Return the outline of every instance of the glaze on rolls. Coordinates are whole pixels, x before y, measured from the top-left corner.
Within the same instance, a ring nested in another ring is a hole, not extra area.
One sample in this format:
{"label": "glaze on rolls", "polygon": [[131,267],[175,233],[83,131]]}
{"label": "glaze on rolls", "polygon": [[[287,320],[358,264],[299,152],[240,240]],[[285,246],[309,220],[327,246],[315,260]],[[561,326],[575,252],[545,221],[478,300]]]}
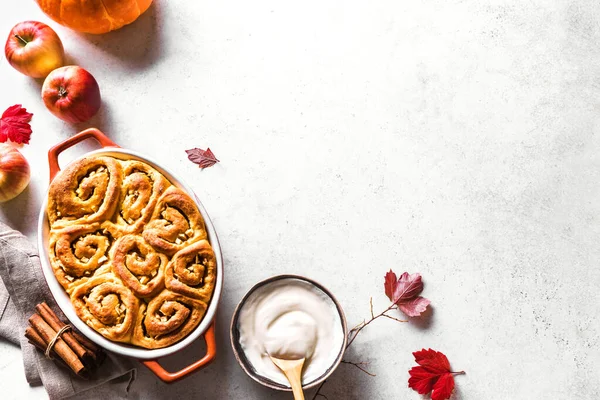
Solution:
{"label": "glaze on rolls", "polygon": [[194,200],[184,191],[174,186],[158,171],[147,163],[133,160],[121,160],[107,156],[84,158],[71,164],[58,175],[50,185],[47,211],[50,228],[48,247],[50,263],[57,279],[67,293],[79,318],[107,339],[151,349],[166,347],[184,338],[196,328],[204,317],[215,288],[217,268],[215,256],[207,237],[203,218]]}

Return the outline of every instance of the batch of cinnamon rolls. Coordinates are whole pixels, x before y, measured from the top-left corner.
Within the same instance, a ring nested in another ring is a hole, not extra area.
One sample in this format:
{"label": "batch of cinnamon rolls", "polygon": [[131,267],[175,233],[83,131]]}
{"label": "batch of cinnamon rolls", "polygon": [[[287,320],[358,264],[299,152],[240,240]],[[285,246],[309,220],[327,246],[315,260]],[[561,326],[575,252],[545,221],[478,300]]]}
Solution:
{"label": "batch of cinnamon rolls", "polygon": [[50,261],[56,278],[67,292],[78,315],[86,324],[109,340],[127,343],[149,349],[162,348],[181,340],[196,328],[204,316],[214,290],[216,278],[216,258],[207,237],[204,221],[194,201],[183,191],[170,183],[163,175],[146,163],[134,160],[121,160],[106,156],[85,158],[73,163],[60,173],[50,185],[47,211],[50,226],[49,247]]}

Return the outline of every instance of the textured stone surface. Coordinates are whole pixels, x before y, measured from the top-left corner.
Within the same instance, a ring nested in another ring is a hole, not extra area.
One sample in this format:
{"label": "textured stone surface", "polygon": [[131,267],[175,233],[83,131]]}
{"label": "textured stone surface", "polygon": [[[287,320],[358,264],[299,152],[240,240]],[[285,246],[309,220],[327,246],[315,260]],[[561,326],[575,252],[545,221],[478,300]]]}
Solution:
{"label": "textured stone surface", "polygon": [[[320,281],[338,296],[352,325],[367,317],[369,296],[373,296],[376,310],[387,306],[382,287],[385,270],[422,272],[426,286],[424,295],[432,300],[433,312],[425,321],[400,324],[385,320],[369,326],[349,351],[348,359],[370,361],[374,379],[345,364],[338,369],[324,390],[329,399],[419,399],[406,385],[413,351],[427,346],[446,352],[454,367],[468,371],[457,379],[456,400],[503,399],[599,399],[600,325],[599,213],[600,115],[600,8],[596,0],[386,1],[283,2],[279,1],[171,2],[159,0],[136,24],[103,36],[79,35],[47,20],[32,1],[5,3],[0,14],[0,33],[6,34],[13,24],[27,18],[48,22],[60,34],[72,62],[87,68],[98,80],[105,100],[101,113],[89,123],[71,127],[48,114],[38,96],[41,83],[20,75],[0,59],[0,109],[19,102],[35,113],[32,143],[23,150],[35,172],[29,190],[12,202],[0,206],[0,218],[35,238],[36,216],[47,186],[46,151],[51,145],[88,126],[98,126],[122,146],[153,156],[188,181],[202,199],[221,237],[227,274],[218,316],[219,356],[215,364],[182,383],[166,387],[142,368],[130,398],[286,399],[290,396],[265,390],[246,377],[235,361],[228,343],[228,325],[235,304],[253,283],[276,273],[299,273]],[[17,348],[0,342],[1,389],[8,398],[44,398],[44,391],[26,386]],[[202,172],[186,159],[185,148],[210,146],[222,163]],[[84,144],[64,155],[63,162],[93,147]],[[175,357],[175,365],[192,359],[194,354]]]}

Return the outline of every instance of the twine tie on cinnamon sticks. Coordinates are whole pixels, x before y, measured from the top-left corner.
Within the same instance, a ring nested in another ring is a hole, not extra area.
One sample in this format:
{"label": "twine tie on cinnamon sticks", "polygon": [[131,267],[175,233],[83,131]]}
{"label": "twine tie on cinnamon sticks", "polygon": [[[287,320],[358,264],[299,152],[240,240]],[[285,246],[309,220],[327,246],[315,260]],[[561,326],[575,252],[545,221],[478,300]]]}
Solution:
{"label": "twine tie on cinnamon sticks", "polygon": [[56,342],[60,337],[63,333],[71,329],[73,327],[69,324],[67,324],[59,330],[49,343],[45,351],[45,356],[50,359],[50,353],[52,350]]}
{"label": "twine tie on cinnamon sticks", "polygon": [[89,340],[71,328],[72,326],[61,321],[45,302],[36,306],[36,312],[29,319],[31,326],[26,328],[25,335],[33,345],[42,351],[49,358],[55,360],[71,369],[74,373],[81,377],[87,378],[102,362],[105,358],[105,354],[102,349]]}

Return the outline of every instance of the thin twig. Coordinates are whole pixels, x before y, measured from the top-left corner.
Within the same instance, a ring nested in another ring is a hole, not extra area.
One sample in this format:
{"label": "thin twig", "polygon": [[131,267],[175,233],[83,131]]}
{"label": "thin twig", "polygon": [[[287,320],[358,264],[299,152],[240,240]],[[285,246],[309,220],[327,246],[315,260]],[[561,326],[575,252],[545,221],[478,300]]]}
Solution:
{"label": "thin twig", "polygon": [[[348,341],[346,346],[346,350],[352,344],[358,335],[365,327],[376,319],[380,317],[384,317],[400,322],[409,322],[406,320],[401,320],[397,318],[387,315],[386,313],[391,310],[398,308],[396,304],[392,303],[389,307],[379,314],[375,316],[373,309],[373,301],[371,296],[370,301],[370,309],[371,319],[367,321],[364,320],[353,328],[348,332]],[[371,376],[376,376],[362,367],[368,364],[364,362],[356,363],[342,360],[342,363],[352,364],[353,365],[361,370]],[[328,398],[319,392],[327,381],[325,379],[319,386],[317,390],[311,400],[316,400],[320,395],[326,399]]]}
{"label": "thin twig", "polygon": [[364,324],[365,324],[365,320],[364,320],[358,324],[354,327],[348,332],[348,337],[350,338],[352,333],[353,333],[358,329]]}
{"label": "thin twig", "polygon": [[408,320],[402,320],[391,316],[386,314],[383,314],[384,317],[394,320],[398,322],[408,322]]}
{"label": "thin twig", "polygon": [[341,362],[343,363],[352,365],[356,367],[365,373],[373,377],[377,375],[370,372],[363,367],[364,365],[368,365],[368,362],[353,362],[342,360]]}
{"label": "thin twig", "polygon": [[[350,339],[346,347],[347,348],[351,345],[358,335],[362,329],[379,317],[383,316],[389,311],[394,308],[395,304],[392,304],[386,309],[384,311],[377,315],[373,315],[371,319],[367,321],[362,325],[355,331],[353,336]],[[372,303],[372,297],[371,299],[371,305]]]}

